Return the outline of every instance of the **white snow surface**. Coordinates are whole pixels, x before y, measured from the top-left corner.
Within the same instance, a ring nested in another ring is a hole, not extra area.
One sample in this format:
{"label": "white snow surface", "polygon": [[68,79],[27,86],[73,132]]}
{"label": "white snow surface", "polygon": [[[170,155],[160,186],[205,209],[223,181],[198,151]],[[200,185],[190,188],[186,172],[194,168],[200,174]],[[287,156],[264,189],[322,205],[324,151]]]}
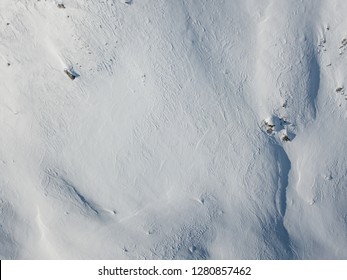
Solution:
{"label": "white snow surface", "polygon": [[[347,91],[347,0],[134,0],[0,0],[0,258],[5,259],[347,259]],[[64,72],[67,68],[80,75],[73,81]]]}

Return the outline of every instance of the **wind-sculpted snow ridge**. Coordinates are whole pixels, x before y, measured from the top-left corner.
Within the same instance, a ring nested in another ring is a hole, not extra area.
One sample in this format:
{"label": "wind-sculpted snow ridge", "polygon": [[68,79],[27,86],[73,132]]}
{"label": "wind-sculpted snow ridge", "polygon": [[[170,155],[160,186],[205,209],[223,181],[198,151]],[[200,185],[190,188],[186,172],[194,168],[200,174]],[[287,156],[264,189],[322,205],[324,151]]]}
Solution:
{"label": "wind-sculpted snow ridge", "polygon": [[1,0],[0,6],[0,123],[2,130],[0,141],[0,257],[4,259],[347,259],[347,149],[345,143],[347,111],[346,79],[347,35],[347,1],[286,0],[190,1],[114,0],[96,1],[76,0],[53,1]]}

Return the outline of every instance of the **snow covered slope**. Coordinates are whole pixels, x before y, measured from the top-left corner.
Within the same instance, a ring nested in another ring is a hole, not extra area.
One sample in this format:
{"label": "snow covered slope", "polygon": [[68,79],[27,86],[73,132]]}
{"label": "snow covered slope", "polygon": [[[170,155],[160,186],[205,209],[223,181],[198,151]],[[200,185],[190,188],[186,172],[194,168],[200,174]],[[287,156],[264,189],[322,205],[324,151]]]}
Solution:
{"label": "snow covered slope", "polygon": [[[8,259],[347,259],[347,253],[347,94],[345,81],[347,77],[347,2],[343,0],[203,0],[195,1],[135,0],[131,1],[109,0],[0,0],[0,258]],[[72,81],[63,70],[74,71],[78,77]]]}

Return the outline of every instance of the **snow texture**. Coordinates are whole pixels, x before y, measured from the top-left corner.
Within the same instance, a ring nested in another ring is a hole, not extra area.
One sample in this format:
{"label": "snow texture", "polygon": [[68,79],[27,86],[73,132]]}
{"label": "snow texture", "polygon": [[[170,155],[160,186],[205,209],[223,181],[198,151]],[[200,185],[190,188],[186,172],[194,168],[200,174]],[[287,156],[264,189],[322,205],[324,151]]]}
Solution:
{"label": "snow texture", "polygon": [[347,94],[344,89],[347,76],[347,0],[244,0],[226,1],[104,0],[100,1],[76,0],[0,0],[0,197],[0,258],[5,259],[347,259]]}

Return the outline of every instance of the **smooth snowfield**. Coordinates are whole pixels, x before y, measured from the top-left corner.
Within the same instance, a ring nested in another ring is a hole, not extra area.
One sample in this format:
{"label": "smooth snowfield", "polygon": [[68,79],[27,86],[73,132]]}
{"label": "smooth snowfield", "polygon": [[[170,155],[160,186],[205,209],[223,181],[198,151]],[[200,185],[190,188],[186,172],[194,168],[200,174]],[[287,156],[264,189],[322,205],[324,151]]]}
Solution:
{"label": "smooth snowfield", "polygon": [[[0,0],[0,200],[0,259],[347,259],[347,96],[345,80],[347,73],[347,2],[343,0],[205,0],[195,1],[135,0],[131,1],[109,0],[98,1],[84,0]],[[73,81],[65,72],[77,74]]]}

